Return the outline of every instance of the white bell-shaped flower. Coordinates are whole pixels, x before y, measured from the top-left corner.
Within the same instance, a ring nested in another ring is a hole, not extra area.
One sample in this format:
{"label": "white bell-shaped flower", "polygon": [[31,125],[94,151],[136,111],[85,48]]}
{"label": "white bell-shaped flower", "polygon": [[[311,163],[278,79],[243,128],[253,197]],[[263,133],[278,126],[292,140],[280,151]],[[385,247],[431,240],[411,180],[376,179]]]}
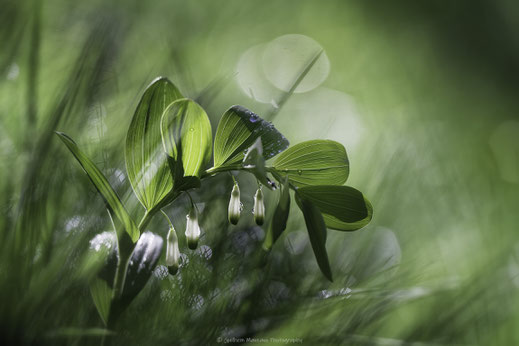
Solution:
{"label": "white bell-shaped flower", "polygon": [[237,183],[235,183],[231,193],[231,196],[228,208],[228,218],[229,222],[235,225],[238,223],[240,216],[241,208],[240,195],[240,191]]}
{"label": "white bell-shaped flower", "polygon": [[187,218],[185,235],[186,235],[188,246],[191,249],[196,249],[200,235],[200,229],[197,215],[194,205],[186,217]]}
{"label": "white bell-shaped flower", "polygon": [[253,211],[254,219],[257,225],[263,225],[265,217],[265,209],[263,195],[261,188],[258,188],[254,197],[254,207]]}
{"label": "white bell-shaped flower", "polygon": [[170,274],[175,275],[179,269],[180,261],[180,253],[179,249],[178,240],[175,229],[171,227],[167,236],[166,257],[166,263],[168,270]]}

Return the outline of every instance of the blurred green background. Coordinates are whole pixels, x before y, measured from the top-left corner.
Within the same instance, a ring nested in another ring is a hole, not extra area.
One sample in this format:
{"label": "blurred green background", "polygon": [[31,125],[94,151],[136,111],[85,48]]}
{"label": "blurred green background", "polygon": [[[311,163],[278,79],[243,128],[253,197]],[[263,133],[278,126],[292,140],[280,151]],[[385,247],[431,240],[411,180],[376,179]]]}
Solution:
{"label": "blurred green background", "polygon": [[[211,178],[194,197],[202,210],[203,247],[193,253],[181,239],[184,264],[175,278],[164,273],[163,258],[150,281],[123,316],[109,344],[146,345],[241,343],[252,337],[280,345],[280,338],[296,338],[306,344],[393,345],[519,345],[519,236],[519,141],[518,102],[519,64],[519,3],[511,0],[489,1],[274,1],[59,1],[1,0],[0,7],[0,337],[4,344],[99,344],[102,324],[89,294],[88,283],[94,273],[81,266],[91,238],[111,227],[101,198],[53,132],[58,129],[71,135],[108,177],[135,214],[143,213],[125,177],[124,140],[133,112],[144,89],[156,76],[166,76],[205,108],[215,129],[222,112],[237,103],[262,115],[277,114],[270,119],[292,144],[315,138],[331,138],[346,145],[352,170],[347,184],[364,192],[376,210],[370,226],[353,233],[329,231],[327,245],[335,280],[331,284],[320,274],[307,238],[302,215],[293,209],[287,231],[277,242],[264,267],[256,266],[264,231],[245,215],[237,226],[228,226],[225,213],[232,184],[229,177]],[[309,54],[322,47],[325,54],[284,105],[282,88],[309,59]],[[188,203],[181,199],[167,209],[180,234],[184,226]],[[252,208],[255,180],[239,174],[245,213]],[[168,225],[159,218],[148,228],[165,237]],[[277,196],[272,192],[266,195],[267,214],[271,215]]]}

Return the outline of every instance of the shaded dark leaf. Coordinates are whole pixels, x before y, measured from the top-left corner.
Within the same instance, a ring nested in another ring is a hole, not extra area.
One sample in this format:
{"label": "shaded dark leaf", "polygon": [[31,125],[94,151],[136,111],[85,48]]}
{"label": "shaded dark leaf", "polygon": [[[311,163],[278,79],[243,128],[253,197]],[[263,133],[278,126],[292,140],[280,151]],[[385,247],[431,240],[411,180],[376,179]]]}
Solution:
{"label": "shaded dark leaf", "polygon": [[345,186],[321,185],[301,187],[297,191],[300,196],[312,202],[321,212],[327,227],[330,228],[343,231],[353,231],[361,228],[367,225],[371,220],[373,213],[373,209],[369,201],[365,198],[361,192],[351,187]]}
{"label": "shaded dark leaf", "polygon": [[333,282],[332,274],[326,249],[326,226],[319,210],[312,202],[303,198],[296,192],[296,201],[303,213],[310,240],[319,268],[326,278]]}
{"label": "shaded dark leaf", "polygon": [[276,208],[268,231],[264,242],[263,247],[265,250],[269,250],[279,237],[286,228],[290,209],[290,189],[288,183],[288,178],[285,178],[284,182],[281,184],[279,201]]}

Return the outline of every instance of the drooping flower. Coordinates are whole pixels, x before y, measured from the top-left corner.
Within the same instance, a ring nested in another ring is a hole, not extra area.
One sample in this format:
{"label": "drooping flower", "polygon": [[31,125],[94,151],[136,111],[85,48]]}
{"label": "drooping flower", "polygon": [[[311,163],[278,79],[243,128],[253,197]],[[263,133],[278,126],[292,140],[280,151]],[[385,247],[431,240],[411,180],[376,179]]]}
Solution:
{"label": "drooping flower", "polygon": [[194,205],[187,216],[186,229],[185,234],[187,239],[188,247],[193,250],[197,248],[198,241],[200,236],[200,229],[197,215]]}
{"label": "drooping flower", "polygon": [[228,218],[229,222],[235,225],[238,223],[240,217],[241,207],[240,196],[240,192],[238,184],[235,182],[234,186],[231,193],[231,196],[228,208]]}
{"label": "drooping flower", "polygon": [[263,194],[261,188],[258,188],[254,197],[254,210],[253,208],[254,219],[257,225],[263,225],[265,217],[265,208],[263,198]]}
{"label": "drooping flower", "polygon": [[178,240],[175,229],[171,227],[167,236],[166,259],[166,263],[168,270],[170,274],[175,275],[179,268],[180,253],[178,244]]}

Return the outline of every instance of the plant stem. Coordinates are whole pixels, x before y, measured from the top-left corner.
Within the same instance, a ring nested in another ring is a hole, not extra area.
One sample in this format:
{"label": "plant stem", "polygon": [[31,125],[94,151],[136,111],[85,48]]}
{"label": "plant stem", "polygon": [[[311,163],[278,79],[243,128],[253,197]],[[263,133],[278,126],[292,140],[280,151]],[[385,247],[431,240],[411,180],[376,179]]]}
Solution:
{"label": "plant stem", "polygon": [[114,280],[114,288],[113,292],[112,301],[116,301],[121,297],[124,286],[127,269],[131,256],[132,252],[120,251],[119,257],[119,261],[118,263]]}
{"label": "plant stem", "polygon": [[142,233],[146,228],[157,211],[158,210],[151,209],[148,211],[146,211],[138,226],[139,232]]}
{"label": "plant stem", "polygon": [[[284,179],[281,175],[276,172],[276,170],[271,167],[266,167],[266,171],[270,173],[280,184],[284,181]],[[294,191],[297,190],[297,187],[291,183],[289,181],[288,183],[289,187],[293,189]]]}
{"label": "plant stem", "polygon": [[[135,245],[126,233],[122,233],[120,237],[118,237],[118,244],[119,258],[114,279],[113,290],[110,312],[107,324],[108,328],[112,328],[115,321],[114,313],[113,309],[116,308],[116,303],[118,302],[122,295],[125,283],[127,270]],[[147,226],[156,212],[157,211],[149,210],[151,211],[146,211],[139,224],[138,228],[141,233]]]}
{"label": "plant stem", "polygon": [[223,166],[217,167],[213,167],[207,170],[202,174],[202,178],[206,177],[207,176],[222,172],[236,170],[244,170],[243,166],[240,164],[235,165]]}

